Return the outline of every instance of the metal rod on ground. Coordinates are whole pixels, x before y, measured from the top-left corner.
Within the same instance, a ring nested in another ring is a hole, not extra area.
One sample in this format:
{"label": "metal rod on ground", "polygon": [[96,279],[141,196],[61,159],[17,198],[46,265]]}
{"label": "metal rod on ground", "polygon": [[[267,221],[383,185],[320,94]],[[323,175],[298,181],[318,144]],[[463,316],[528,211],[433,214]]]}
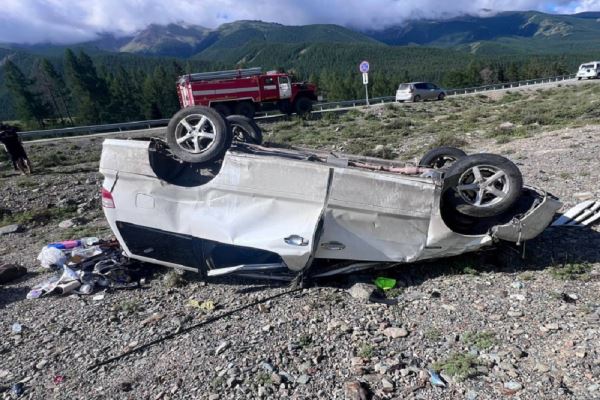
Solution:
{"label": "metal rod on ground", "polygon": [[180,334],[185,333],[202,326],[207,325],[218,320],[262,303],[290,294],[303,290],[300,288],[289,290],[263,299],[257,300],[237,308],[207,319],[203,321],[185,328],[176,330],[176,331],[136,347],[119,355],[111,357],[102,361],[98,362],[87,368],[88,371],[92,371],[102,366],[118,360],[132,354],[172,338]]}

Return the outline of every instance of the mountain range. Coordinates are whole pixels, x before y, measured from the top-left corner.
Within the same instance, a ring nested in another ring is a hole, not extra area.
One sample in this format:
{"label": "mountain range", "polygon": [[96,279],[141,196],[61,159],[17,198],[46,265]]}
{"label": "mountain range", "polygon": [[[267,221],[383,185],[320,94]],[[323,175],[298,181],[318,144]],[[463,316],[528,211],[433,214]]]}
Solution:
{"label": "mountain range", "polygon": [[67,47],[83,48],[88,52],[117,52],[156,56],[168,56],[184,58],[192,57],[215,61],[230,61],[232,53],[239,57],[247,49],[255,52],[257,47],[276,43],[290,45],[298,44],[325,43],[377,46],[422,46],[453,49],[473,53],[489,54],[508,53],[564,53],[600,50],[600,12],[589,12],[570,15],[557,15],[531,11],[527,12],[505,12],[490,16],[465,16],[442,20],[415,20],[378,30],[361,31],[335,25],[320,24],[316,25],[290,26],[259,21],[240,21],[224,24],[215,29],[182,23],[165,25],[153,24],[134,34],[120,37],[105,33],[100,35],[96,40],[67,46],[42,43],[31,45],[5,44],[0,47],[15,49],[46,55],[61,53]]}

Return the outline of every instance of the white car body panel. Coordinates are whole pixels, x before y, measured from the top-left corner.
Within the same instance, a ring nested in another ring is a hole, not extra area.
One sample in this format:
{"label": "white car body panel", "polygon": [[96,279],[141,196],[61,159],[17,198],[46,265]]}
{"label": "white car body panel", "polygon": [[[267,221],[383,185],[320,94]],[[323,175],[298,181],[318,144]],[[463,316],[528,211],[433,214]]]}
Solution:
{"label": "white car body panel", "polygon": [[[254,154],[230,149],[225,155],[219,173],[206,183],[188,187],[172,184],[158,178],[149,162],[150,142],[108,139],[103,144],[100,171],[105,177],[103,188],[111,193],[116,208],[104,208],[108,222],[127,255],[133,258],[179,268],[190,267],[176,262],[155,259],[153,243],[134,255],[120,231],[119,224],[124,223],[230,245],[262,250],[278,254],[290,270],[299,271],[308,266],[314,258],[384,262],[406,262],[453,255],[476,250],[493,242],[492,232],[475,235],[465,235],[454,232],[445,224],[440,211],[441,182],[431,177],[410,176],[393,173],[338,166],[321,162],[284,158],[275,154],[271,155]],[[536,235],[548,225],[551,219],[547,217],[542,221],[531,218],[532,223],[523,240]],[[558,203],[543,194],[543,202],[529,213],[536,214],[539,207],[555,212]],[[505,237],[516,239],[516,229],[512,221],[500,229]],[[285,242],[293,234],[304,239],[301,245]]]}
{"label": "white car body panel", "polygon": [[582,78],[600,78],[600,61],[593,61],[591,62],[585,63],[580,66],[577,73],[576,77],[581,79]]}

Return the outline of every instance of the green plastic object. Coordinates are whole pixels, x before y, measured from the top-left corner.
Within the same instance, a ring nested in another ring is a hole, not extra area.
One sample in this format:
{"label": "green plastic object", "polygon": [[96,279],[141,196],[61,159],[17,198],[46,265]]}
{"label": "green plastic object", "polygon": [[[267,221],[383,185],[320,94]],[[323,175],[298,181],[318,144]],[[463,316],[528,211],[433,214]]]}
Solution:
{"label": "green plastic object", "polygon": [[385,291],[391,289],[395,287],[397,281],[395,279],[391,278],[381,277],[377,277],[374,282],[377,287]]}

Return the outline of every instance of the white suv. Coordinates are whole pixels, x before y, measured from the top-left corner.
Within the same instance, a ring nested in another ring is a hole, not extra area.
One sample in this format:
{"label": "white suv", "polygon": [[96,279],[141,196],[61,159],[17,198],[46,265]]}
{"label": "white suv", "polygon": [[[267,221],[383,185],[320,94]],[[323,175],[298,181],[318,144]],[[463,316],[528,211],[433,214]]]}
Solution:
{"label": "white suv", "polygon": [[596,78],[600,78],[600,61],[593,61],[580,65],[577,75],[577,79],[580,80],[583,78],[591,79]]}

